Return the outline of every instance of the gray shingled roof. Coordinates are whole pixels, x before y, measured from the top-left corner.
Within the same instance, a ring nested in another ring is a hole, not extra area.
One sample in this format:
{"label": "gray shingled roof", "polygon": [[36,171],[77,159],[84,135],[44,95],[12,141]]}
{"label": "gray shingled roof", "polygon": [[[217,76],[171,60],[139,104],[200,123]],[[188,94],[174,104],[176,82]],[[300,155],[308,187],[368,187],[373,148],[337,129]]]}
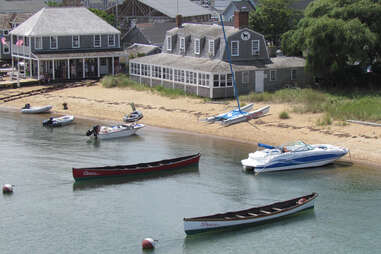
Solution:
{"label": "gray shingled roof", "polygon": [[144,23],[136,24],[137,27],[145,37],[151,44],[160,45],[162,45],[165,38],[165,32],[177,26],[175,22],[165,22],[163,23]]}
{"label": "gray shingled roof", "polygon": [[[206,24],[184,23],[182,27],[180,28],[176,27],[168,31],[168,34],[172,35],[180,32],[185,35],[195,35],[199,37],[202,37],[206,36],[210,38],[215,38],[223,36],[222,26],[220,25],[214,24],[212,25]],[[228,37],[233,34],[239,31],[239,29],[237,29],[232,26],[224,26],[226,35]]]}
{"label": "gray shingled roof", "polygon": [[0,13],[11,13],[36,12],[40,10],[42,8],[47,6],[44,0],[11,0],[13,1],[5,0],[0,0]]}
{"label": "gray shingled roof", "polygon": [[6,29],[11,30],[12,28],[12,23],[20,24],[33,15],[33,13],[8,13],[6,14],[0,13],[0,29]]}
{"label": "gray shingled roof", "polygon": [[135,43],[129,47],[125,50],[124,51],[128,56],[132,54],[132,55],[143,54],[147,55],[154,51],[155,50],[160,49],[158,46],[141,44],[137,43]]}
{"label": "gray shingled roof", "polygon": [[[146,64],[150,64],[166,66],[177,68],[193,70],[215,73],[225,73],[230,72],[230,68],[229,63],[221,60],[212,60],[208,58],[202,58],[186,56],[177,55],[165,53],[158,54],[132,59],[131,62]],[[279,68],[305,67],[305,60],[301,58],[293,57],[277,57],[275,58],[271,58],[272,63],[266,65],[262,67],[258,67],[253,65],[233,65],[233,70],[236,71],[252,70],[261,69],[259,70]]]}
{"label": "gray shingled roof", "polygon": [[244,0],[240,1],[232,1],[231,4],[233,4],[236,8],[237,10],[241,10],[242,8],[246,8],[247,10],[248,11],[255,10],[255,6],[253,2],[251,2],[248,0]]}
{"label": "gray shingled roof", "polygon": [[137,0],[140,2],[155,9],[160,12],[171,18],[175,18],[178,13],[184,17],[187,17],[205,15],[210,15],[212,14],[209,10],[198,5],[188,0]]}
{"label": "gray shingled roof", "polygon": [[78,35],[105,34],[115,34],[121,32],[96,15],[84,7],[66,7],[62,8],[43,8],[12,31],[11,34],[25,36],[55,36]]}

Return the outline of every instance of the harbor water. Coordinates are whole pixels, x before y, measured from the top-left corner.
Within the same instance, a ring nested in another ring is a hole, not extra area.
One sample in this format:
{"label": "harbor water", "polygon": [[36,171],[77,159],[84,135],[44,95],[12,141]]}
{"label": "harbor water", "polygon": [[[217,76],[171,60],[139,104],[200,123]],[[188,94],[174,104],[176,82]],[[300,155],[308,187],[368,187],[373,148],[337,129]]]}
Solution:
{"label": "harbor water", "polygon": [[[381,169],[369,168],[346,162],[339,162],[325,167],[255,175],[244,173],[241,169],[240,161],[256,148],[253,144],[246,144],[218,138],[150,127],[139,130],[137,135],[121,139],[90,143],[84,133],[96,123],[77,119],[73,125],[53,129],[43,128],[41,122],[50,115],[22,115],[17,112],[0,111],[0,184],[15,184],[14,194],[0,196],[0,254],[47,253],[143,253],[140,242],[147,237],[158,239],[155,254],[253,253],[377,253],[381,247],[381,221],[379,217],[381,209]],[[314,209],[276,222],[232,231],[213,232],[187,237],[183,229],[183,218],[199,216],[244,209],[289,199],[313,192],[319,193]],[[72,167],[116,165],[146,162],[188,155],[201,152],[200,166],[186,169],[175,174],[145,178],[75,183],[72,174]]]}

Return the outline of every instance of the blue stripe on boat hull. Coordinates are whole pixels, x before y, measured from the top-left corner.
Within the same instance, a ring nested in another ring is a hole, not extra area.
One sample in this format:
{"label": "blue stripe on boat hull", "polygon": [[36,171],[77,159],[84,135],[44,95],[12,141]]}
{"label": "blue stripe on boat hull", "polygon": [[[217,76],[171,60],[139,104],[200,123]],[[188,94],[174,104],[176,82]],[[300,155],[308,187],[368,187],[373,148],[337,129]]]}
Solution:
{"label": "blue stripe on boat hull", "polygon": [[267,166],[258,166],[254,168],[256,169],[270,169],[286,167],[295,166],[300,166],[303,164],[307,164],[320,162],[327,161],[335,160],[345,155],[347,153],[336,153],[332,154],[315,155],[311,156],[303,157],[292,159],[282,159],[283,162],[274,163],[274,164]]}

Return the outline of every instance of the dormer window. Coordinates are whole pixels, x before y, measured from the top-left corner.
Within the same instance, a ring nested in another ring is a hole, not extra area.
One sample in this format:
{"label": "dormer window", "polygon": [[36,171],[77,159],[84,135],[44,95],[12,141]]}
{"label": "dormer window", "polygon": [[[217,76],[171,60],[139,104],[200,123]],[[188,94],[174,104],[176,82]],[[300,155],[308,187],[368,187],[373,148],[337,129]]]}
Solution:
{"label": "dormer window", "polygon": [[210,56],[214,56],[215,52],[215,41],[213,40],[209,40],[209,47],[208,52]]}
{"label": "dormer window", "polygon": [[56,44],[58,44],[57,40],[57,36],[51,36],[50,39],[50,49],[57,49],[58,45]]}
{"label": "dormer window", "polygon": [[101,47],[101,36],[99,35],[94,35],[94,47],[99,47],[97,48]]}
{"label": "dormer window", "polygon": [[172,37],[171,36],[167,36],[166,38],[167,42],[167,49],[168,51],[172,51]]}
{"label": "dormer window", "polygon": [[110,34],[112,35],[108,35],[108,46],[111,47],[115,46],[115,34]]}
{"label": "dormer window", "polygon": [[231,41],[231,56],[239,56],[239,41]]}
{"label": "dormer window", "polygon": [[179,45],[180,52],[185,52],[185,38],[184,37],[180,37],[180,47]]}
{"label": "dormer window", "polygon": [[251,41],[252,47],[252,55],[255,56],[259,55],[259,40],[253,40]]}
{"label": "dormer window", "polygon": [[73,36],[72,37],[72,48],[79,48],[80,46],[80,37],[79,35],[75,35]]}
{"label": "dormer window", "polygon": [[194,42],[194,53],[199,55],[200,53],[200,39],[195,39]]}

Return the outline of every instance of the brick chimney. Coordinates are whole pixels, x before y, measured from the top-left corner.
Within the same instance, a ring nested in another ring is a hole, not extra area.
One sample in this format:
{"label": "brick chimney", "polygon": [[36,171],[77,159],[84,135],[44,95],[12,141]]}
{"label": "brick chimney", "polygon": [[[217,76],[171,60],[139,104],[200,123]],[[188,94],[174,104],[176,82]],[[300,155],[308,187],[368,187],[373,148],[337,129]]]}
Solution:
{"label": "brick chimney", "polygon": [[180,15],[176,15],[176,26],[179,28],[183,27],[182,26],[182,16]]}
{"label": "brick chimney", "polygon": [[240,9],[242,10],[236,10],[234,13],[234,27],[239,29],[243,28],[248,27],[249,12],[247,8],[245,7],[244,7]]}

